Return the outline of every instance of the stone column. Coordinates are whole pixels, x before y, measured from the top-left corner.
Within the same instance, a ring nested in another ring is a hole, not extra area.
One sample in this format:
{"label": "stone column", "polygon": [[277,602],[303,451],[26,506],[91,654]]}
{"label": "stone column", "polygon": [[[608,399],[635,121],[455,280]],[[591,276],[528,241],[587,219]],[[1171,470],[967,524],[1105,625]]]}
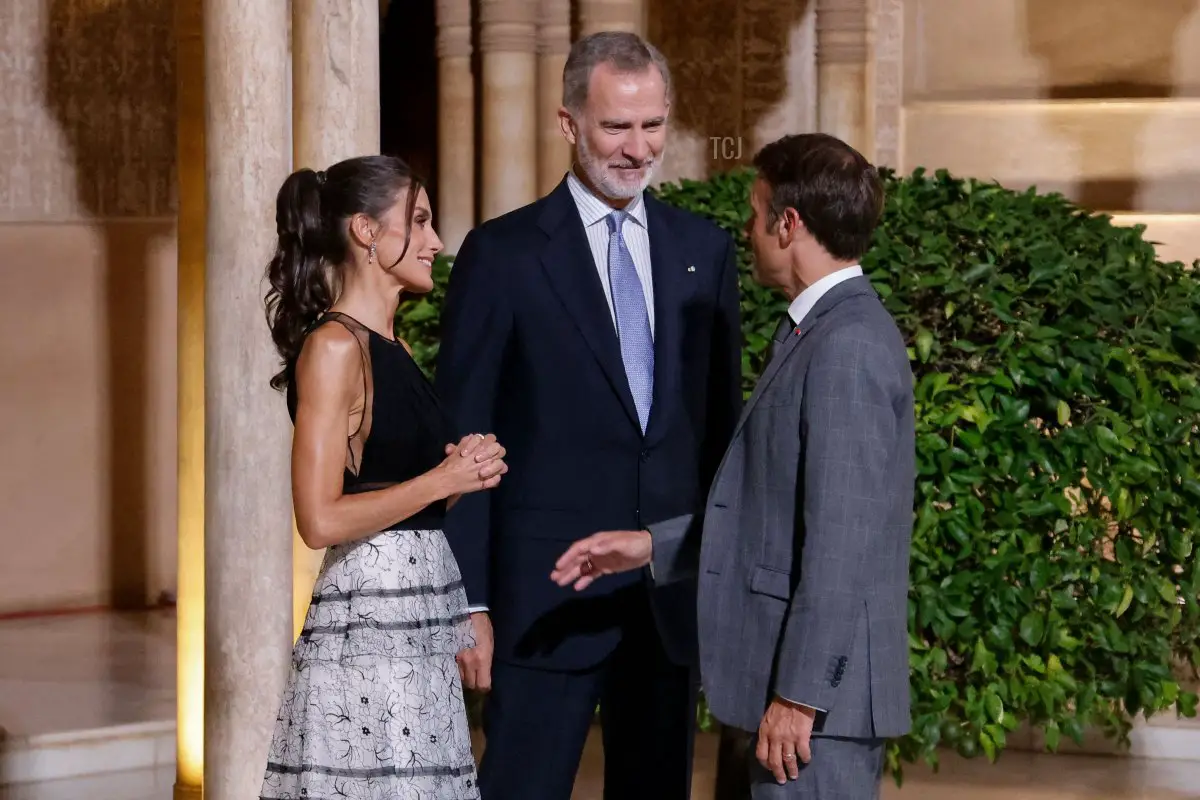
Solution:
{"label": "stone column", "polygon": [[207,164],[205,333],[205,752],[204,795],[207,800],[238,800],[257,796],[291,651],[292,517],[289,472],[290,426],[283,399],[267,382],[279,365],[264,322],[262,270],[275,244],[275,197],[290,167],[289,5],[275,0],[204,0]]}
{"label": "stone column", "polygon": [[644,0],[579,0],[580,37],[603,31],[625,31],[645,35],[645,13]]}
{"label": "stone column", "polygon": [[377,154],[380,146],[379,69],[380,6],[376,0],[292,0],[292,52],[294,168],[323,169],[333,163],[353,156]]}
{"label": "stone column", "polygon": [[[319,170],[347,158],[380,152],[380,99],[379,39],[381,7],[377,0],[292,0],[292,126],[294,168],[308,167]],[[293,531],[293,632],[298,635],[311,598],[311,590],[324,556],[324,550],[311,550]]]}
{"label": "stone column", "polygon": [[871,134],[873,153],[867,156],[876,164],[902,170],[903,84],[904,60],[903,56],[904,34],[904,0],[872,0],[871,13],[871,71],[868,86],[868,123]]}
{"label": "stone column", "polygon": [[177,467],[176,740],[175,800],[202,797],[204,718],[204,476],[205,154],[205,75],[202,11],[203,0],[179,0],[175,7],[177,70],[177,183],[178,189],[177,246],[178,272],[177,295]]}
{"label": "stone column", "polygon": [[563,69],[571,46],[571,0],[541,0],[537,33],[538,63],[538,100],[537,112],[538,134],[538,194],[544,196],[555,188],[571,165],[571,149],[562,136],[557,112],[561,105]]}
{"label": "stone column", "polygon": [[437,215],[434,222],[448,254],[456,254],[475,221],[475,95],[471,59],[472,55],[471,0],[437,0],[438,106]]}
{"label": "stone column", "polygon": [[869,44],[869,25],[868,0],[816,0],[818,124],[821,131],[838,137],[865,154],[869,154],[872,146],[868,122],[867,87]]}
{"label": "stone column", "polygon": [[531,0],[479,0],[480,26],[480,45],[482,57],[482,188],[481,217],[486,220],[537,200],[538,144],[536,22],[540,4]]}

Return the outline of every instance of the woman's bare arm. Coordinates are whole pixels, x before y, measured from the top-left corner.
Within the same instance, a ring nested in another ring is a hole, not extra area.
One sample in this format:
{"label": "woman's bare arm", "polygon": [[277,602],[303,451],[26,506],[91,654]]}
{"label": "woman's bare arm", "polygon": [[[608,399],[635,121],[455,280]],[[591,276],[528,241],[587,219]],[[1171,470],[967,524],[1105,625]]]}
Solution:
{"label": "woman's bare arm", "polygon": [[295,375],[298,400],[292,454],[293,499],[299,535],[310,548],[319,549],[369,536],[395,522],[416,514],[430,504],[463,491],[494,486],[503,470],[502,448],[487,440],[464,456],[456,454],[441,465],[415,478],[382,490],[348,495],[342,493],[350,411],[362,382],[362,361],[358,342],[351,333],[336,325],[325,325],[312,333],[298,358]]}

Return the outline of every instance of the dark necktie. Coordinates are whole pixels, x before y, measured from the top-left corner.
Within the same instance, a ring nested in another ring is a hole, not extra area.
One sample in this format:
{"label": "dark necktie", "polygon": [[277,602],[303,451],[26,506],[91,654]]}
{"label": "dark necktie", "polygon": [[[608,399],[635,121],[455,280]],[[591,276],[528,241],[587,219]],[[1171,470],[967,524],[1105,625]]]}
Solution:
{"label": "dark necktie", "polygon": [[772,342],[769,346],[768,351],[767,363],[769,364],[774,358],[780,347],[795,328],[795,323],[791,320],[790,315],[785,314],[775,329]]}

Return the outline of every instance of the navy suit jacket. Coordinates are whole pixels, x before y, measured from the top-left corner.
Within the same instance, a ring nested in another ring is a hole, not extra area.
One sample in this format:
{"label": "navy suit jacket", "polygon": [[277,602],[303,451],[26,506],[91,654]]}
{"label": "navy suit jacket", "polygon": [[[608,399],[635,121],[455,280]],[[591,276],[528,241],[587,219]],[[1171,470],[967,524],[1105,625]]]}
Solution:
{"label": "navy suit jacket", "polygon": [[489,606],[495,631],[497,659],[554,669],[581,669],[600,663],[619,642],[631,600],[646,592],[669,657],[680,664],[696,660],[695,582],[655,589],[645,572],[611,577],[581,593],[554,585],[549,576],[555,561],[571,542],[602,529],[639,529],[701,508],[740,412],[740,324],[736,251],[731,236],[705,219],[645,196],[656,316],[654,393],[646,434],[642,434],[623,366],[617,335],[575,203],[565,180],[551,193],[535,203],[486,222],[469,233],[451,268],[436,376],[437,388],[458,434],[494,432],[507,450],[508,472],[497,489],[463,496],[446,517],[446,534],[461,569],[470,604]]}

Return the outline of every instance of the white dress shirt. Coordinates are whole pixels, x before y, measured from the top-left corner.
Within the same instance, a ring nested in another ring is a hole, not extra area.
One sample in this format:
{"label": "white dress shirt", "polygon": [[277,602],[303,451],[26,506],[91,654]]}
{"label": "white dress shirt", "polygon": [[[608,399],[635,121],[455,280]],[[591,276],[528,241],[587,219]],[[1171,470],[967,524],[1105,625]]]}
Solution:
{"label": "white dress shirt", "polygon": [[[568,187],[578,210],[605,295],[613,322],[616,328],[616,317],[609,273],[608,256],[609,241],[611,236],[606,217],[615,210],[585,186],[572,170],[567,176]],[[631,255],[643,290],[652,336],[655,330],[654,291],[651,267],[650,245],[645,204],[643,194],[639,193],[624,209],[627,215],[621,229],[625,243]]]}
{"label": "white dress shirt", "polygon": [[825,276],[803,290],[791,303],[788,310],[789,315],[794,325],[799,325],[820,299],[824,295],[835,286],[854,277],[861,277],[864,273],[860,265],[854,265],[836,271]]}

